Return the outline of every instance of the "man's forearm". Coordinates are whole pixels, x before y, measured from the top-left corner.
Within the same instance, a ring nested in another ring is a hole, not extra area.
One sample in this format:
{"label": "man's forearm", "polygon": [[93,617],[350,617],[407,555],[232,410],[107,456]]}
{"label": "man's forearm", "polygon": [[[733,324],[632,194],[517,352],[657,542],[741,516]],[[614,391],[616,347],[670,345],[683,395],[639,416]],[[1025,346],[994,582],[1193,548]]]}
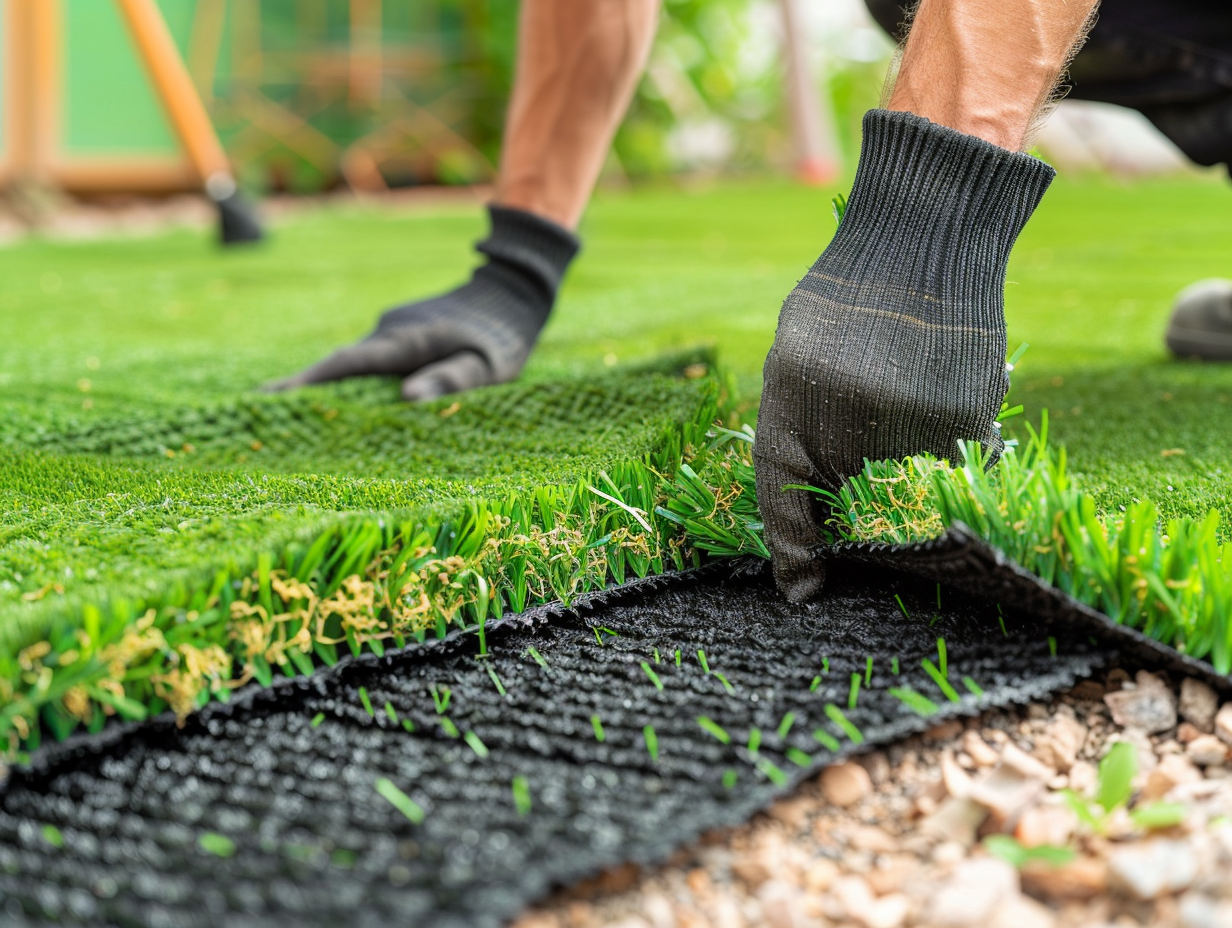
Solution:
{"label": "man's forearm", "polygon": [[541,215],[571,230],[577,225],[641,75],[658,22],[659,0],[522,0],[517,68],[504,142],[496,202]]}
{"label": "man's forearm", "polygon": [[921,0],[905,45],[888,108],[911,113],[1011,150],[1023,150],[1034,122],[1051,96],[1065,68],[1085,36],[1099,0]]}

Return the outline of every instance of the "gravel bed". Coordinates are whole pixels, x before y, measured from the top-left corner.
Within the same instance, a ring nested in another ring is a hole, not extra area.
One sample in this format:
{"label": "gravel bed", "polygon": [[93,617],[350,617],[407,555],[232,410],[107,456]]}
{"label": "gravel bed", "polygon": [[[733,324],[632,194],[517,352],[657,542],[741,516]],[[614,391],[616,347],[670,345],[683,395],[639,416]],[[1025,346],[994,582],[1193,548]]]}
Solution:
{"label": "gravel bed", "polygon": [[[1119,668],[1043,703],[941,724],[926,733],[828,769],[745,826],[710,833],[659,869],[619,868],[553,896],[519,918],[514,928],[702,928],[838,928],[1096,928],[1130,926],[1217,928],[1232,926],[1232,702],[1220,706],[1215,693],[1199,681]],[[1065,794],[1093,797],[1098,787],[1100,761],[1118,740],[1133,745],[1139,763],[1131,799],[1094,828],[1080,822]],[[1013,837],[1021,848],[1066,847],[1071,858],[1063,864],[1037,859],[1057,852],[1035,852],[1036,859],[1015,865],[990,850],[1002,835]],[[1130,813],[1160,802],[1180,804],[1181,824],[1147,830],[1136,825]]]}

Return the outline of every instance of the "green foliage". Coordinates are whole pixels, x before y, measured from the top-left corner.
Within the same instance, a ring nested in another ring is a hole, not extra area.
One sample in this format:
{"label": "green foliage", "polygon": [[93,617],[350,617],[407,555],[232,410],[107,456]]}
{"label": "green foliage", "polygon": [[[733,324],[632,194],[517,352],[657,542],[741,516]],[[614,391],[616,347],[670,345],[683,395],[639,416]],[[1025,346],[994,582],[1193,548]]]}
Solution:
{"label": "green foliage", "polygon": [[[1115,813],[1129,807],[1134,792],[1133,783],[1138,771],[1137,751],[1129,742],[1116,742],[1100,762],[1095,796],[1091,800],[1069,789],[1064,792],[1065,801],[1083,826],[1093,833],[1102,834]],[[1143,830],[1163,829],[1175,826],[1184,821],[1188,810],[1182,803],[1156,802],[1137,805],[1129,810],[1129,816],[1134,825]]]}
{"label": "green foliage", "polygon": [[991,854],[1009,863],[1016,868],[1021,869],[1026,866],[1037,863],[1055,867],[1064,866],[1076,857],[1076,852],[1072,848],[1049,845],[1026,847],[1010,835],[995,834],[984,837],[982,844]]}

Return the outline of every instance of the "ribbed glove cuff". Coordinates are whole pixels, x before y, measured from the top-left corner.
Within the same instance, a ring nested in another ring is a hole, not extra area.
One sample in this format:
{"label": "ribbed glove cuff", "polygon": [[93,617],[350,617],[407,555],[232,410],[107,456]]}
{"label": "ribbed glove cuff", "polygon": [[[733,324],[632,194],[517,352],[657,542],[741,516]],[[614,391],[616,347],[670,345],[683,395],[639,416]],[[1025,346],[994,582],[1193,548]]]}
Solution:
{"label": "ribbed glove cuff", "polygon": [[490,236],[476,245],[476,250],[517,273],[522,280],[534,289],[550,309],[567,268],[580,249],[580,240],[575,234],[545,218],[522,210],[489,204],[488,209],[491,225]]}
{"label": "ribbed glove cuff", "polygon": [[876,109],[864,116],[862,149],[856,178],[836,243],[859,251],[882,250],[894,242],[902,257],[898,269],[916,284],[936,282],[938,272],[949,278],[955,260],[964,265],[964,258],[1004,266],[1012,245],[1056,174],[1046,163],[1024,153],[1013,152],[909,113]]}

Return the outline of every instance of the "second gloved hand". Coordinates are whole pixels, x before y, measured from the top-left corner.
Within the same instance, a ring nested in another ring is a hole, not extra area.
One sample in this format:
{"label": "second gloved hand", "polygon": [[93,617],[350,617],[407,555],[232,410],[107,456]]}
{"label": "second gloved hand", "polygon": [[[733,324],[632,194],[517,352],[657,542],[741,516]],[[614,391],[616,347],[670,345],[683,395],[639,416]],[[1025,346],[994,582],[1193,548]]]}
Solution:
{"label": "second gloved hand", "polygon": [[409,401],[425,400],[478,387],[511,381],[519,374],[549,316],[563,275],[580,247],[576,235],[548,220],[520,210],[490,205],[491,235],[475,247],[488,258],[468,283],[448,293],[392,309],[382,315],[375,330],[359,343],[339,350],[293,377],[266,386],[269,390],[281,390],[364,375],[402,376],[402,396]]}
{"label": "second gloved hand", "polygon": [[863,468],[863,462],[926,453],[951,460],[959,456],[958,439],[974,440],[999,453],[1002,447],[995,419],[1007,387],[1003,291],[1009,250],[1052,179],[1051,167],[1027,155],[1006,150],[907,113],[873,110],[865,116],[862,150],[849,205],[833,241],[785,301],[767,362],[754,451],[759,505],[779,587],[792,601],[808,600],[820,590],[826,573],[817,552],[825,509],[814,493],[785,487],[803,485],[834,491]]}

